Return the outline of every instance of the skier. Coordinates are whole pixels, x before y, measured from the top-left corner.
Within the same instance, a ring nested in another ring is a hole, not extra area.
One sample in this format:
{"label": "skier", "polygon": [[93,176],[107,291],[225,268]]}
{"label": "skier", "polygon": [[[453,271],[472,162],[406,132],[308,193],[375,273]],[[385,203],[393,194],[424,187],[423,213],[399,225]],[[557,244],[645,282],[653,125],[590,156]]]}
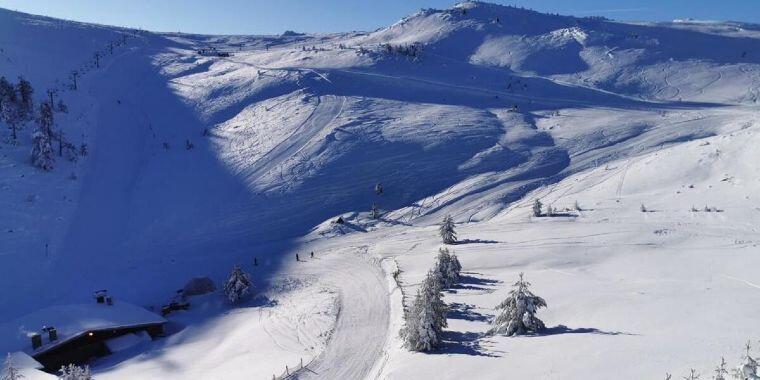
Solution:
{"label": "skier", "polygon": [[300,261],[299,255],[296,253],[295,257],[296,255],[296,261]]}
{"label": "skier", "polygon": [[314,253],[312,250],[310,254],[312,259],[313,257],[314,259]]}

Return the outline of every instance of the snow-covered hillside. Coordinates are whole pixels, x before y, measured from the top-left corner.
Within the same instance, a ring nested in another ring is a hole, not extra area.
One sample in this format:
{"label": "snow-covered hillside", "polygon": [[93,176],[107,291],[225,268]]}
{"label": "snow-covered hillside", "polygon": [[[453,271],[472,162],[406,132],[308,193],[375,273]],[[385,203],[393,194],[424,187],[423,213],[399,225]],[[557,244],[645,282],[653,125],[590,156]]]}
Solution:
{"label": "snow-covered hillside", "polygon": [[[55,114],[57,126],[74,145],[87,144],[89,152],[75,162],[56,156],[55,170],[44,172],[28,163],[34,121],[28,121],[14,145],[4,122],[0,127],[0,325],[21,335],[40,327],[4,325],[45,307],[90,301],[91,291],[106,288],[117,298],[148,307],[160,307],[190,278],[207,275],[220,284],[236,263],[252,274],[256,296],[235,308],[215,294],[192,298],[192,309],[169,316],[172,335],[91,362],[97,378],[270,378],[305,363],[297,377],[406,379],[434,375],[444,378],[658,378],[696,368],[705,375],[721,358],[738,359],[743,342],[760,338],[753,316],[758,313],[755,275],[758,214],[757,140],[760,136],[760,26],[728,22],[621,23],[607,20],[543,14],[516,8],[467,1],[447,10],[423,10],[377,32],[272,36],[214,36],[155,33],[65,21],[0,10],[0,74],[13,82],[21,75],[34,85],[36,103],[46,101],[49,88],[69,109]],[[451,309],[444,348],[432,354],[409,353],[399,339],[403,310],[439,251],[437,224],[449,213],[454,218],[462,242],[449,248],[459,256],[466,274],[461,285],[444,294]],[[521,271],[550,306],[540,314],[549,328],[547,335],[517,338],[484,336],[491,315]],[[568,214],[551,218],[532,218],[529,208],[536,197]],[[0,339],[0,352],[22,350],[15,339]],[[369,217],[373,203],[381,210],[380,219]]]}

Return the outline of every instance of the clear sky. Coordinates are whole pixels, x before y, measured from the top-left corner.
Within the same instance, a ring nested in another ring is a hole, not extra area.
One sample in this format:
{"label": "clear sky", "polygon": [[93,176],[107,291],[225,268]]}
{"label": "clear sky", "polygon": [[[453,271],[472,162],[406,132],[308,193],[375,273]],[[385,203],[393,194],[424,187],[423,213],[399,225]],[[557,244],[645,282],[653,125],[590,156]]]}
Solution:
{"label": "clear sky", "polygon": [[[387,25],[421,8],[448,8],[457,1],[431,0],[182,0],[0,0],[0,7],[61,18],[112,25],[136,27],[154,31],[175,31],[214,34],[278,34],[286,30],[305,32],[331,32],[374,29]],[[760,0],[509,0],[495,0],[491,2],[521,6],[545,12],[582,16],[598,15],[620,20],[668,21],[677,18],[692,18],[714,20],[730,20],[760,23]]]}

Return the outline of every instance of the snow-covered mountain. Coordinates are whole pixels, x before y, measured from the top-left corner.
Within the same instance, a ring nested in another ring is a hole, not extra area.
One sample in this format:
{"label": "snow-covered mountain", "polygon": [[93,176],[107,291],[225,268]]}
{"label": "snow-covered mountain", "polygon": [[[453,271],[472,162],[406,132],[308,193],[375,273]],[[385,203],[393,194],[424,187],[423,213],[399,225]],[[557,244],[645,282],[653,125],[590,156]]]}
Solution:
{"label": "snow-covered mountain", "polygon": [[[56,112],[57,127],[75,145],[87,144],[89,153],[75,162],[56,156],[55,169],[45,173],[29,164],[33,121],[26,125],[16,146],[2,123],[0,155],[0,324],[15,324],[27,314],[50,305],[89,302],[91,291],[106,288],[117,297],[143,306],[160,306],[192,276],[209,276],[220,283],[236,263],[251,271],[258,296],[244,308],[233,308],[212,295],[195,300],[198,307],[169,318],[178,328],[175,334],[92,363],[98,378],[272,378],[303,359],[313,371],[298,371],[299,378],[419,378],[433,374],[446,378],[657,378],[693,367],[706,374],[721,357],[738,358],[743,341],[760,337],[756,324],[755,246],[758,239],[758,170],[756,166],[760,87],[760,26],[730,22],[622,23],[604,19],[563,16],[468,1],[446,10],[423,10],[377,32],[316,35],[220,36],[156,33],[66,21],[0,10],[0,74],[14,81],[20,75],[33,83],[36,102],[46,101],[48,88],[68,105],[68,113]],[[409,353],[398,340],[404,297],[410,297],[433,262],[440,244],[435,225],[450,213],[465,244],[451,246],[462,262],[467,280],[444,298],[452,306],[443,354]],[[542,313],[551,333],[527,338],[486,337],[487,321],[521,270],[550,305]],[[530,206],[538,198],[568,215],[555,218],[531,218]],[[0,339],[0,351],[18,351],[14,339]],[[369,216],[373,203],[382,211],[379,220]]]}

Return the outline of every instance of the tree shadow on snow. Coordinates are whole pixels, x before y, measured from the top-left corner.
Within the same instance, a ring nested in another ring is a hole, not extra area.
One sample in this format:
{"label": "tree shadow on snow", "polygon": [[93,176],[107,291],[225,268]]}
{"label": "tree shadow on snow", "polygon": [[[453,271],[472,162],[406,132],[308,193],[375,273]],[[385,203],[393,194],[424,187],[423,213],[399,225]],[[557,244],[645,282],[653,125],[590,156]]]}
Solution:
{"label": "tree shadow on snow", "polygon": [[543,331],[541,333],[528,335],[526,336],[546,336],[568,334],[586,334],[609,335],[615,336],[616,335],[622,335],[635,336],[639,334],[616,331],[605,331],[594,328],[571,328],[564,325],[558,325],[553,327],[547,328]]}
{"label": "tree shadow on snow", "polygon": [[455,245],[476,244],[496,244],[501,242],[493,240],[477,239],[463,239],[456,242]]}
{"label": "tree shadow on snow", "polygon": [[474,306],[470,304],[460,303],[449,303],[449,310],[447,314],[447,318],[452,319],[460,319],[470,321],[487,321],[489,317],[478,312],[474,310]]}
{"label": "tree shadow on snow", "polygon": [[491,292],[495,290],[494,286],[500,283],[500,281],[483,278],[467,275],[461,275],[458,283],[448,289],[449,292],[453,293],[457,293],[463,290],[471,290],[480,291]]}
{"label": "tree shadow on snow", "polygon": [[501,357],[501,351],[490,349],[482,344],[488,342],[481,339],[485,336],[481,333],[453,331],[445,331],[443,335],[443,345],[432,353],[439,354],[455,354],[475,356],[497,357]]}

